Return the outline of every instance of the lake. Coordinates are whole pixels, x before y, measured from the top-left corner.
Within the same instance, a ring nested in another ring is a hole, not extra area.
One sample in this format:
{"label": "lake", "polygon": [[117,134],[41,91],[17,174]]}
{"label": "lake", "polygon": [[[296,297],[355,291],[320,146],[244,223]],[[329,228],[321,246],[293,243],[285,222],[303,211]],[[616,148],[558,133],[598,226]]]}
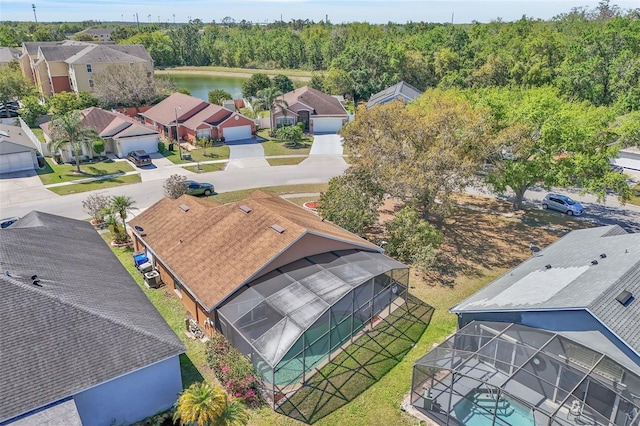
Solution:
{"label": "lake", "polygon": [[242,97],[241,88],[242,83],[248,78],[190,74],[168,74],[157,75],[161,78],[170,78],[176,84],[178,88],[185,88],[189,90],[192,96],[208,101],[208,93],[213,90],[218,89],[224,90],[232,95],[233,99],[238,99]]}

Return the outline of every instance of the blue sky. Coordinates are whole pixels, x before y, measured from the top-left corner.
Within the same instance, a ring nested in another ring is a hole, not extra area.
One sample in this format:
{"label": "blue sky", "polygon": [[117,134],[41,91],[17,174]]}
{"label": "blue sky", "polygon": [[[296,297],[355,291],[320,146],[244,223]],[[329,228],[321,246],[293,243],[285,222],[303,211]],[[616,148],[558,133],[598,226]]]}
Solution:
{"label": "blue sky", "polygon": [[[35,3],[38,22],[95,20],[100,21],[133,21],[136,13],[140,22],[174,22],[183,22],[198,18],[204,22],[219,21],[226,17],[257,22],[272,22],[281,18],[286,21],[293,19],[309,19],[317,22],[328,16],[332,23],[363,21],[374,23],[418,21],[433,22],[451,22],[452,18],[454,23],[487,22],[499,18],[505,21],[517,20],[524,15],[534,18],[548,19],[561,13],[569,12],[571,8],[585,6],[591,9],[598,4],[598,0],[496,0],[492,1],[478,0],[405,0],[393,1],[371,0],[366,1],[356,0],[208,0],[40,0],[0,0],[0,21],[34,21],[34,13],[31,5]],[[615,4],[623,9],[640,8],[640,0],[611,0],[611,4]]]}

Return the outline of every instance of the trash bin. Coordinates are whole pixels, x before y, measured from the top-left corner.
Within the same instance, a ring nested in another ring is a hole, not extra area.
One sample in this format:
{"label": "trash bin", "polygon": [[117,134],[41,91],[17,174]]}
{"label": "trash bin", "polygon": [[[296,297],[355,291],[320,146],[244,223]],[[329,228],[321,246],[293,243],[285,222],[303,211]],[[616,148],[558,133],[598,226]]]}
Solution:
{"label": "trash bin", "polygon": [[173,143],[169,143],[168,146],[168,150],[170,151],[174,151],[174,145]]}
{"label": "trash bin", "polygon": [[63,163],[61,153],[59,152],[55,152],[53,155],[54,160],[57,164],[61,164]]}
{"label": "trash bin", "polygon": [[46,164],[44,157],[40,154],[37,154],[36,156],[39,169],[40,168],[44,168]]}
{"label": "trash bin", "polygon": [[146,262],[139,265],[139,270],[143,273],[147,273],[153,270],[153,266],[150,262]]}

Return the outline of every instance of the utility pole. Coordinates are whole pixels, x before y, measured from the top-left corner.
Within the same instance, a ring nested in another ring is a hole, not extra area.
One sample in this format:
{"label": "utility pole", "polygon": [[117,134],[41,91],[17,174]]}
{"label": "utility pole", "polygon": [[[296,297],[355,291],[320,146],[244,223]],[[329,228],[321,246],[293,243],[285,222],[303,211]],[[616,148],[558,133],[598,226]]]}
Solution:
{"label": "utility pole", "polygon": [[37,18],[36,12],[36,8],[35,4],[32,3],[32,7],[34,15],[35,23],[38,23]]}
{"label": "utility pole", "polygon": [[176,22],[175,19],[175,12],[173,15],[173,20],[174,26]]}
{"label": "utility pole", "polygon": [[140,30],[140,25],[139,20],[138,13],[135,14],[135,19],[137,24],[137,28],[139,32]]}

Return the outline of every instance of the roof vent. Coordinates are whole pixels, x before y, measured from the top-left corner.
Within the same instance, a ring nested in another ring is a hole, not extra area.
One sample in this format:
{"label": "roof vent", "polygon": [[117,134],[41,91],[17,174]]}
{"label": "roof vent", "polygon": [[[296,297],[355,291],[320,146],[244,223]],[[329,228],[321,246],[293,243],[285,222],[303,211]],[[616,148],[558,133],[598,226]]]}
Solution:
{"label": "roof vent", "polygon": [[33,275],[31,276],[32,284],[35,286],[42,287],[41,283],[40,285],[40,280],[39,280],[37,275]]}
{"label": "roof vent", "polygon": [[596,260],[592,260],[591,263],[591,265],[598,265],[598,261]]}
{"label": "roof vent", "polygon": [[616,298],[616,300],[626,307],[633,299],[633,294],[626,290],[623,290]]}
{"label": "roof vent", "polygon": [[552,268],[552,265],[550,264],[546,264],[545,266],[545,270],[546,268],[547,270]]}
{"label": "roof vent", "polygon": [[607,257],[608,256],[604,253],[602,253],[598,256],[602,259],[603,259]]}
{"label": "roof vent", "polygon": [[242,211],[246,214],[249,214],[252,210],[252,208],[246,205],[240,205],[239,208]]}
{"label": "roof vent", "polygon": [[190,209],[190,207],[186,204],[182,204],[178,207],[184,212],[188,212]]}
{"label": "roof vent", "polygon": [[134,227],[136,231],[141,232],[145,231],[144,230],[141,226],[137,225],[134,226]]}
{"label": "roof vent", "polygon": [[273,224],[272,226],[271,224],[271,229],[272,229],[280,234],[284,233],[285,232],[285,228],[277,224]]}

